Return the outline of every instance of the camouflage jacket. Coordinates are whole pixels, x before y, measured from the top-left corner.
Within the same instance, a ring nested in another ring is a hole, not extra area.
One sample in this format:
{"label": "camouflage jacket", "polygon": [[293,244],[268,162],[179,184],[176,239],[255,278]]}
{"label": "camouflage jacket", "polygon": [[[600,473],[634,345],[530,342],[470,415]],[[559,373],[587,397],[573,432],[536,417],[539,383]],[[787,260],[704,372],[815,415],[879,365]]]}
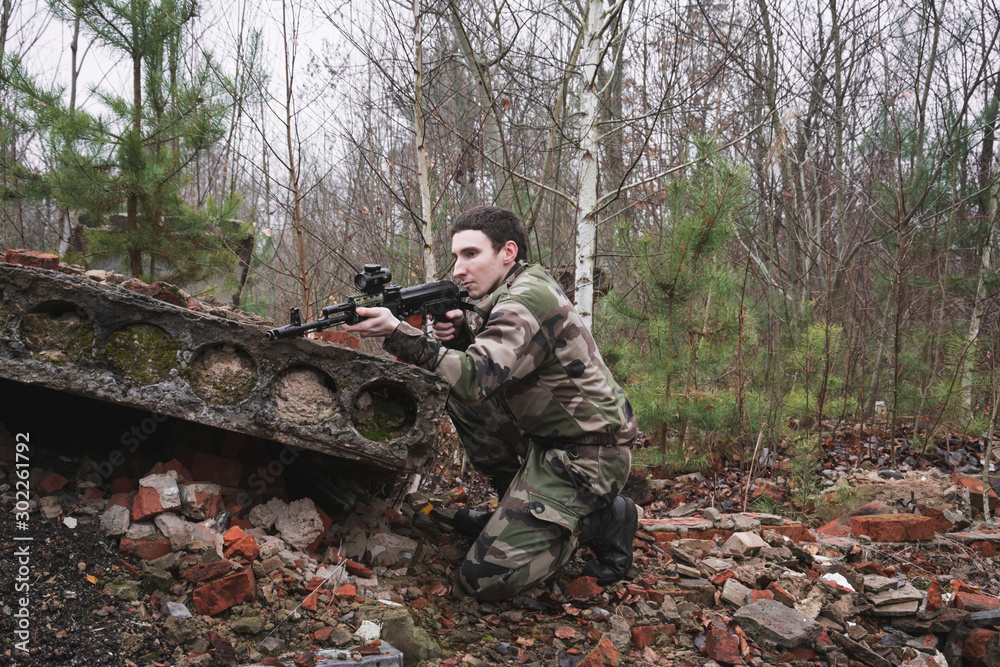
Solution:
{"label": "camouflage jacket", "polygon": [[466,349],[450,349],[404,321],[385,342],[384,348],[399,358],[436,372],[450,383],[453,397],[468,404],[497,399],[523,433],[535,439],[591,444],[626,444],[637,436],[637,425],[632,407],[604,363],[589,329],[557,283],[539,265],[517,264],[501,285],[481,303],[485,305],[474,340]]}

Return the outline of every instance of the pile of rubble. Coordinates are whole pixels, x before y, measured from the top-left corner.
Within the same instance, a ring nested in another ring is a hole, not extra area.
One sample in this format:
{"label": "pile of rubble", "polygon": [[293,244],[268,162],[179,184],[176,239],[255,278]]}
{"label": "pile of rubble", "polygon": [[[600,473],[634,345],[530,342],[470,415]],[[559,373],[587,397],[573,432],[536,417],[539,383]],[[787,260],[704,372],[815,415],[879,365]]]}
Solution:
{"label": "pile of rubble", "polygon": [[[169,665],[235,664],[236,658],[258,660],[266,656],[281,656],[308,665],[324,648],[362,655],[389,650],[358,629],[366,621],[377,623],[392,640],[393,650],[405,651],[409,660],[441,655],[440,648],[415,624],[403,606],[404,600],[424,596],[423,590],[411,590],[402,595],[379,579],[407,572],[426,534],[410,538],[412,524],[425,521],[435,535],[442,531],[424,514],[410,513],[409,518],[357,487],[338,490],[351,510],[331,516],[308,498],[288,502],[282,489],[266,502],[245,507],[250,495],[239,488],[243,467],[235,460],[199,452],[193,456],[192,473],[177,460],[157,464],[140,479],[116,478],[110,482],[107,495],[86,474],[94,465],[88,458],[78,463],[75,480],[41,468],[32,469],[32,486],[39,496],[30,505],[46,521],[72,531],[82,523],[97,523],[104,537],[117,543],[123,558],[118,575],[103,586],[106,595],[133,603],[140,619],[159,623],[170,648]],[[4,484],[4,505],[14,503],[13,491]]]}
{"label": "pile of rubble", "polygon": [[[162,650],[128,657],[139,665],[358,665],[375,656],[385,664],[468,666],[500,664],[580,666],[643,665],[717,666],[778,664],[934,667],[985,667],[1000,664],[1000,603],[993,549],[1000,532],[973,522],[983,485],[972,477],[931,475],[955,502],[938,506],[918,502],[906,509],[873,502],[816,530],[773,514],[721,513],[684,492],[697,478],[655,481],[635,543],[635,577],[605,588],[581,574],[584,553],[543,586],[501,603],[479,603],[463,593],[454,574],[469,545],[453,535],[449,517],[469,497],[460,485],[440,495],[410,494],[398,509],[363,489],[357,480],[331,480],[341,501],[320,507],[308,498],[291,499],[279,479],[260,497],[247,493],[246,473],[237,458],[192,451],[185,458],[157,463],[140,476],[94,481],[92,460],[62,458],[59,463],[31,470],[32,514],[49,530],[73,531],[89,523],[122,554],[114,573],[99,580],[105,595],[129,606],[139,622],[155,628]],[[0,478],[1,505],[9,510],[15,499],[8,479]],[[40,633],[66,630],[42,627]]]}

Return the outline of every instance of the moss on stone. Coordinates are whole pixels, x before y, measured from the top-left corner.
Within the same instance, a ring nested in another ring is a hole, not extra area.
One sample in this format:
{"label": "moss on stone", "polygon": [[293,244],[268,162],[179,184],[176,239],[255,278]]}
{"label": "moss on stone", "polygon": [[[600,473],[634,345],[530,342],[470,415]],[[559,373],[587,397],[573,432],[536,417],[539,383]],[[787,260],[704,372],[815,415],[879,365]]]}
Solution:
{"label": "moss on stone", "polygon": [[95,330],[90,322],[75,317],[53,319],[49,313],[31,313],[23,317],[20,328],[20,336],[26,347],[32,351],[35,358],[42,361],[47,361],[61,366],[77,359],[90,356]]}
{"label": "moss on stone", "polygon": [[230,345],[222,345],[205,349],[185,370],[184,374],[195,394],[209,403],[219,405],[235,405],[250,395],[257,383],[257,374],[250,356]]}
{"label": "moss on stone", "polygon": [[176,361],[176,355],[180,347],[180,343],[160,328],[152,325],[140,324],[112,333],[104,347],[104,357],[110,367],[140,385],[147,385],[166,380]]}
{"label": "moss on stone", "polygon": [[240,370],[230,369],[215,372],[210,380],[198,377],[188,369],[186,375],[192,386],[194,393],[207,402],[219,405],[234,405],[248,397],[256,385],[256,376],[247,373]]}
{"label": "moss on stone", "polygon": [[108,583],[104,588],[104,593],[118,599],[126,601],[138,601],[140,598],[140,591],[137,583],[123,578],[118,578]]}
{"label": "moss on stone", "polygon": [[374,388],[362,393],[355,402],[353,416],[355,427],[362,436],[376,442],[387,442],[405,433],[413,423],[414,419],[401,393],[397,391],[390,392],[383,389]]}

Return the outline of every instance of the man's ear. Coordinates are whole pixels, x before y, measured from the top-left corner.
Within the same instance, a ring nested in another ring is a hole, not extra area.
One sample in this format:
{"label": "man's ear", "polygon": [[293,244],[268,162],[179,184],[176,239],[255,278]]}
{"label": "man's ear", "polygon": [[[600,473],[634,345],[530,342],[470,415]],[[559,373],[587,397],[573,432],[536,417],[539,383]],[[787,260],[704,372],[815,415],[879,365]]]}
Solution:
{"label": "man's ear", "polygon": [[519,250],[517,245],[513,240],[509,240],[503,245],[502,252],[503,260],[505,264],[511,264],[516,260]]}

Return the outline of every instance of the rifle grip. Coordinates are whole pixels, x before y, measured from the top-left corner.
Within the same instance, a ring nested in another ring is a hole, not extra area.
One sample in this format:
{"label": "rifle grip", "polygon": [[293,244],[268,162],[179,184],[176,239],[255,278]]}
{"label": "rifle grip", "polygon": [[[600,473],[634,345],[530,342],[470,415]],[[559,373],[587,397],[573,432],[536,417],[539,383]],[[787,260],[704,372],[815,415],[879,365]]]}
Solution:
{"label": "rifle grip", "polygon": [[423,327],[424,321],[424,315],[420,313],[416,313],[405,317],[405,321],[412,326],[419,329]]}

